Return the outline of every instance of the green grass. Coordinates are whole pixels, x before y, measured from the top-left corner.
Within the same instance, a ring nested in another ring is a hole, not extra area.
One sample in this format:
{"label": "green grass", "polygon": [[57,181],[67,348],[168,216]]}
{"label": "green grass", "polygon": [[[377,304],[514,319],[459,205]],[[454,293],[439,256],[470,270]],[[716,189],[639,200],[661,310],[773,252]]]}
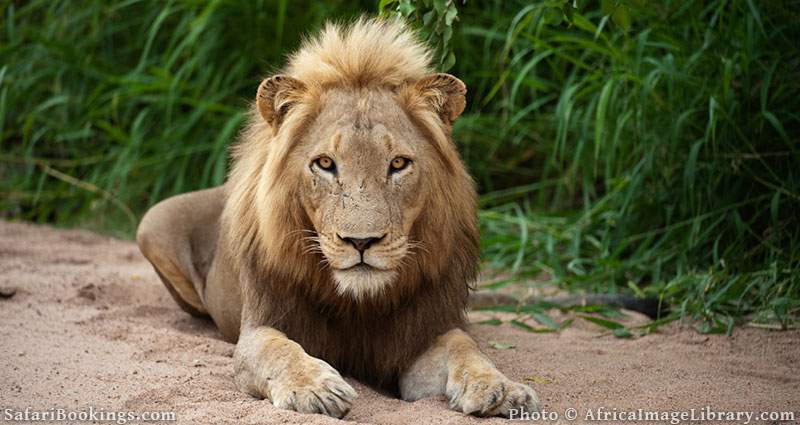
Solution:
{"label": "green grass", "polygon": [[29,220],[87,226],[124,235],[132,234],[138,217],[148,205],[173,194],[220,184],[226,176],[227,148],[244,121],[244,111],[262,77],[280,66],[287,51],[297,46],[303,32],[319,27],[327,18],[356,16],[373,2],[203,1],[2,1],[3,19],[0,34],[0,107],[2,206],[5,215]]}
{"label": "green grass", "polygon": [[[573,291],[622,292],[659,297],[675,316],[695,318],[703,331],[722,331],[741,319],[790,325],[800,310],[800,66],[800,16],[788,3],[739,0],[642,2],[637,0],[588,2],[542,1],[496,1],[457,3],[457,19],[450,23],[440,0],[411,2],[420,9],[412,14],[439,51],[440,63],[466,82],[470,90],[468,111],[455,125],[456,140],[480,188],[483,255],[489,266],[511,271],[508,285],[545,274],[551,283]],[[240,129],[244,111],[260,78],[280,66],[286,53],[327,18],[344,18],[378,10],[377,1],[292,2],[280,1],[0,1],[0,210],[3,216],[129,235],[147,206],[170,195],[222,183],[227,169],[227,148]],[[435,18],[421,23],[429,9]]]}
{"label": "green grass", "polygon": [[464,144],[467,159],[484,189],[482,214],[484,253],[495,267],[509,268],[520,275],[535,276],[544,271],[558,284],[577,290],[626,291],[660,297],[679,316],[701,318],[701,330],[718,332],[745,315],[756,315],[755,319],[788,323],[800,306],[800,178],[797,140],[800,124],[800,52],[795,41],[800,39],[798,14],[774,1],[767,8],[750,1],[683,2],[679,1],[647,2],[646,7],[636,7],[636,2],[623,2],[629,27],[605,18],[600,6],[580,2],[568,23],[561,14],[563,1],[516,6],[496,1],[494,11],[462,9],[457,51],[456,74],[473,75],[473,113],[457,127],[458,140]]}

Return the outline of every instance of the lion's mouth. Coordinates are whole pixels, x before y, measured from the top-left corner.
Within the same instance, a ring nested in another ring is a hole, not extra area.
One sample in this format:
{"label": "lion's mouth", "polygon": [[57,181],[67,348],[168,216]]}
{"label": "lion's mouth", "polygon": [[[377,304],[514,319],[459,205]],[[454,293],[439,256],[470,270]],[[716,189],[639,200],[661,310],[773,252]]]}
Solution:
{"label": "lion's mouth", "polygon": [[361,262],[345,268],[336,269],[339,271],[354,272],[376,272],[389,271],[387,270],[381,269],[371,265],[365,262]]}
{"label": "lion's mouth", "polygon": [[340,269],[342,271],[351,271],[368,272],[373,270],[374,268],[371,266],[363,262],[354,265],[346,268]]}

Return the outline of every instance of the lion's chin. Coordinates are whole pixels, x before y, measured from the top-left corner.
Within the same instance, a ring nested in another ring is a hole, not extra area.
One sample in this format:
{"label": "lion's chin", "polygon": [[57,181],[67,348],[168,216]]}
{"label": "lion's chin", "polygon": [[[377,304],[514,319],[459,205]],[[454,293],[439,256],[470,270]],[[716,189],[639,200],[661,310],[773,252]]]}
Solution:
{"label": "lion's chin", "polygon": [[392,284],[396,278],[396,272],[392,270],[382,270],[367,266],[355,266],[347,269],[333,269],[333,277],[336,285],[336,289],[339,294],[343,296],[348,296],[357,300],[379,296],[385,288]]}

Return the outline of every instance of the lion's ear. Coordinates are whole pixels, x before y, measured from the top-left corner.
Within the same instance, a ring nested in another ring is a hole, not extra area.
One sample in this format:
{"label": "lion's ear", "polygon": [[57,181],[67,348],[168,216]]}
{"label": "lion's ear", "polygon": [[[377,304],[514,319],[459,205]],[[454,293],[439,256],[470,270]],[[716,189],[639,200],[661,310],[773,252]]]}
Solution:
{"label": "lion's ear", "polygon": [[432,109],[438,113],[443,122],[450,124],[458,118],[465,109],[466,102],[465,95],[467,90],[465,84],[457,78],[449,74],[443,73],[437,73],[425,77],[418,81],[414,87],[417,93],[429,104]]}
{"label": "lion's ear", "polygon": [[276,75],[262,81],[258,88],[257,95],[257,106],[262,118],[276,129],[279,127],[286,114],[293,105],[298,102],[302,94],[305,90],[305,85],[300,81],[294,78],[283,75]]}

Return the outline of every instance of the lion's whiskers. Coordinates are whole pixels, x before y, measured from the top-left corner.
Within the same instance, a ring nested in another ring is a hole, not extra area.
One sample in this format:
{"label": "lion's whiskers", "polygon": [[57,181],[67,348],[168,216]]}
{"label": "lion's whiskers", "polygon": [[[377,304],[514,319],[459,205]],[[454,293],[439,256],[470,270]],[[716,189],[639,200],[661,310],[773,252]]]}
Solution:
{"label": "lion's whiskers", "polygon": [[320,271],[324,271],[325,269],[330,268],[330,263],[327,258],[323,255],[321,260],[320,260],[318,264],[320,267]]}
{"label": "lion's whiskers", "polygon": [[407,244],[410,253],[416,249],[419,249],[429,255],[431,254],[430,250],[426,246],[425,242],[421,241],[414,241],[410,240]]}
{"label": "lion's whiskers", "polygon": [[300,239],[305,245],[305,246],[302,252],[303,255],[316,254],[320,254],[324,259],[324,254],[321,246],[321,242],[320,237],[316,232],[310,231],[306,229],[301,229],[295,233],[305,232],[314,234],[311,236],[305,236]]}
{"label": "lion's whiskers", "polygon": [[315,230],[309,229],[295,229],[290,231],[287,234],[287,236],[293,236],[297,234],[303,233],[307,233],[315,235],[319,234]]}

